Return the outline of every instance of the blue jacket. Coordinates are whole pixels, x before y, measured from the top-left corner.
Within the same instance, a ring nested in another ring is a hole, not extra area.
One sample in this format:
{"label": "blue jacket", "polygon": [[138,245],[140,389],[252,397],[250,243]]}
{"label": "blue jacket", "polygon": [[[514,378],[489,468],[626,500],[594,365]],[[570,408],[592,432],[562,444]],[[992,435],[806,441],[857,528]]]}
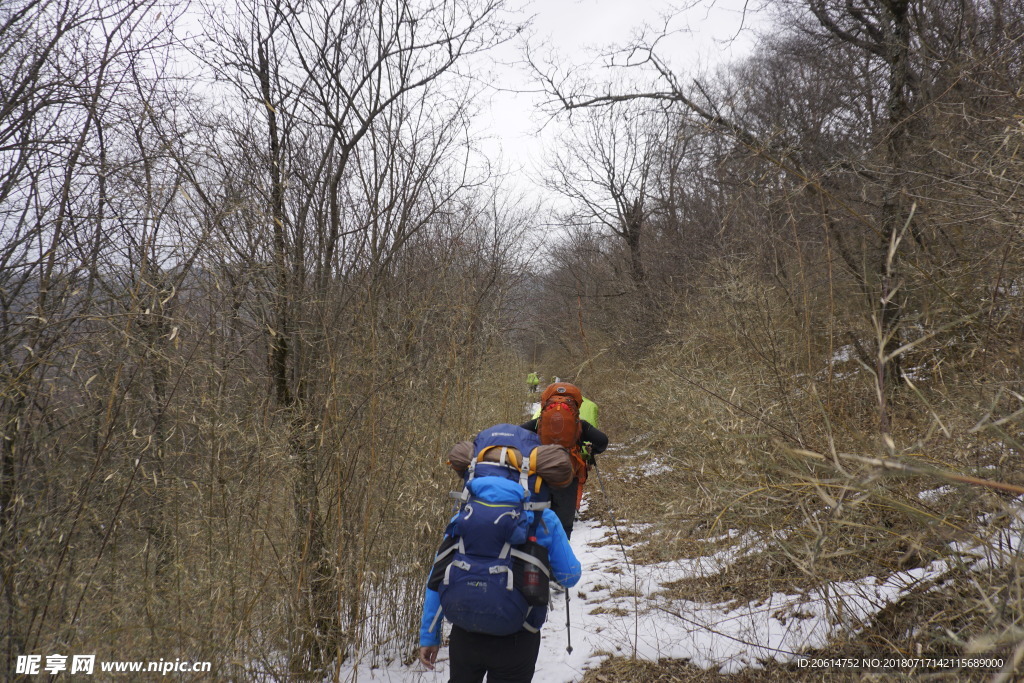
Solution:
{"label": "blue jacket", "polygon": [[[561,586],[570,587],[575,586],[581,576],[581,566],[572,549],[557,515],[550,508],[542,511],[542,518],[537,530],[537,542],[548,550],[550,564],[553,571],[553,577]],[[441,639],[440,598],[437,592],[426,588],[425,593],[424,606],[421,620],[420,645],[424,647],[440,645]],[[509,482],[498,477],[487,477],[477,482],[482,483],[494,478],[495,486],[492,491],[486,486],[477,486],[476,493],[482,499],[489,502],[496,502],[502,499],[500,490],[504,485],[497,482]],[[540,608],[541,613],[536,623],[531,618],[531,623],[539,628],[546,617],[546,608]],[[529,510],[527,514],[532,522],[535,512]]]}

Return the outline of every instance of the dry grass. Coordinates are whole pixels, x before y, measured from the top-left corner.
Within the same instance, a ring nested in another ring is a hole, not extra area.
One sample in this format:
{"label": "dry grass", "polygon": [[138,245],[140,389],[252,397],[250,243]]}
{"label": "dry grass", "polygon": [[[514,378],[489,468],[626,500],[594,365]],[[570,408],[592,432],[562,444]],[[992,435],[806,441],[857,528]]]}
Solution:
{"label": "dry grass", "polygon": [[[947,672],[911,673],[895,671],[845,671],[833,669],[801,669],[796,664],[783,665],[771,663],[761,669],[751,669],[733,674],[725,674],[697,667],[684,660],[660,660],[656,662],[646,662],[621,658],[611,658],[595,669],[587,673],[580,683],[687,683],[692,681],[699,683],[756,683],[780,681],[809,682],[830,682],[888,683],[904,681],[985,681],[991,678],[992,672],[951,671]],[[830,651],[829,656],[841,656]]]}
{"label": "dry grass", "polygon": [[[645,363],[631,363],[594,377],[605,397],[606,415],[618,413],[611,433],[621,445],[600,459],[606,496],[592,485],[589,516],[618,522],[632,562],[651,564],[742,549],[728,567],[669,583],[658,598],[737,605],[760,602],[775,592],[802,595],[836,582],[889,575],[942,561],[950,568],[939,582],[911,592],[826,649],[829,656],[922,652],[935,655],[986,652],[1012,659],[1024,625],[1024,562],[1017,553],[991,569],[969,568],[978,558],[958,552],[954,543],[991,557],[1006,540],[996,532],[1016,519],[1016,494],[947,479],[942,471],[1024,486],[1020,383],[1015,344],[978,353],[962,327],[913,342],[904,361],[914,380],[888,397],[889,437],[880,434],[873,375],[851,353],[837,354],[833,335],[811,335],[783,299],[734,269],[731,284],[684,308],[669,324],[672,338],[651,349]],[[822,680],[822,676],[775,664],[730,678],[697,669],[684,662],[633,662],[614,658],[587,676],[586,681],[763,680]],[[845,457],[850,453],[939,474],[901,473]],[[985,678],[978,673],[934,674],[938,680]],[[850,674],[848,680],[877,680],[876,673]],[[833,671],[827,680],[845,680]]]}

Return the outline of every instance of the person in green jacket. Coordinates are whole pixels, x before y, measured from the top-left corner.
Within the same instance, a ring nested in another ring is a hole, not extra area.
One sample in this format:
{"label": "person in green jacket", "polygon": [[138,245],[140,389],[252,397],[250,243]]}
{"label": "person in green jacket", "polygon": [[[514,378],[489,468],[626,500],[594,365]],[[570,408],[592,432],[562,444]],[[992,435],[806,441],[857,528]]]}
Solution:
{"label": "person in green jacket", "polygon": [[531,394],[536,392],[540,383],[540,379],[536,371],[534,371],[528,374],[527,380],[528,388]]}

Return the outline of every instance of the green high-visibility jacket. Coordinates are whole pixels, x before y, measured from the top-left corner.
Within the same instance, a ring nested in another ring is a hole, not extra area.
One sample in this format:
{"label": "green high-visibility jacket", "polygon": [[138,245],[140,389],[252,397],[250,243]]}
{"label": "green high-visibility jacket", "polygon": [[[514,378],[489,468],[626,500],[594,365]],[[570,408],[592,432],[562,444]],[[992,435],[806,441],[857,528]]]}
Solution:
{"label": "green high-visibility jacket", "polygon": [[598,415],[599,409],[597,404],[584,396],[580,409],[580,418],[586,421],[595,427],[599,427],[598,420]]}

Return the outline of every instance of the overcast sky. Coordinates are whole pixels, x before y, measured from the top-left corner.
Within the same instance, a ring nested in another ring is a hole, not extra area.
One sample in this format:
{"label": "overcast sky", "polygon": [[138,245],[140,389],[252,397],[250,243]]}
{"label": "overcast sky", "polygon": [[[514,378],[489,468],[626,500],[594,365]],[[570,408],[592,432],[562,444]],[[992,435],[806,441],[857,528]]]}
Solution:
{"label": "overcast sky", "polygon": [[[544,44],[559,55],[560,64],[582,66],[593,64],[594,77],[601,78],[598,55],[611,45],[624,43],[646,24],[657,27],[664,25],[663,16],[672,9],[673,3],[663,0],[527,0],[523,14],[534,15],[529,38],[532,46]],[[529,181],[541,169],[545,148],[553,144],[560,125],[536,109],[544,98],[541,94],[527,92],[539,87],[524,67],[495,67],[494,83],[499,87],[490,90],[482,103],[483,111],[478,123],[480,132],[490,137],[483,147],[492,163],[500,157],[514,172],[513,184],[529,194],[541,191]],[[760,16],[747,9],[748,0],[690,0],[699,4],[677,15],[670,25],[677,33],[661,45],[660,54],[672,64],[677,73],[687,74],[741,58],[750,52]],[[521,44],[508,44],[492,57],[500,61],[513,62],[521,57]]]}

